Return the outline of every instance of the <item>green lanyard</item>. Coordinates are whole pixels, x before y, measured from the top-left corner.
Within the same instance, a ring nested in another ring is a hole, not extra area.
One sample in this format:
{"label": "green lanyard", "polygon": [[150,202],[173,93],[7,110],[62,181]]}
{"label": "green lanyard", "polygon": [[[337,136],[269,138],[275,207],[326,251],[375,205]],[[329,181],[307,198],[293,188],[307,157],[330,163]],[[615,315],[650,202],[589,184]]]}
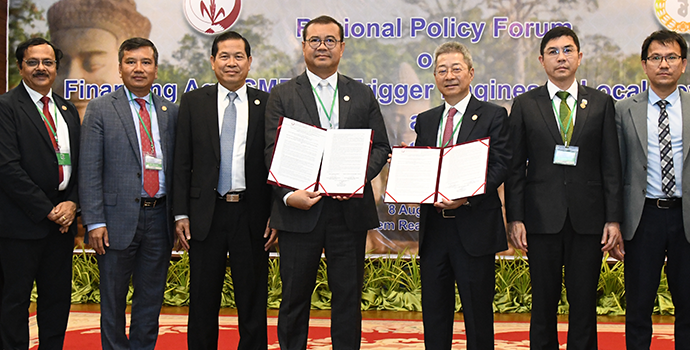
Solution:
{"label": "green lanyard", "polygon": [[[46,123],[51,132],[52,133],[57,145],[59,151],[60,147],[59,144],[57,131],[55,130],[50,122],[41,109],[40,109],[37,104],[36,106],[42,118]],[[54,111],[53,115],[55,116],[54,118],[55,128],[57,128],[57,124],[58,120],[57,115],[57,109],[55,103],[54,105]]]}
{"label": "green lanyard", "polygon": [[568,146],[569,142],[568,136],[568,132],[572,126],[572,121],[574,114],[577,102],[577,100],[571,109],[571,112],[569,116],[568,121],[566,126],[563,126],[563,124],[560,117],[559,112],[555,105],[555,104],[552,98],[552,105],[554,109],[554,113],[556,114],[557,119],[560,126],[561,130],[563,130],[564,138],[564,143],[566,147]]}
{"label": "green lanyard", "polygon": [[314,86],[312,86],[312,89],[317,97],[318,100],[328,120],[331,127],[333,129],[333,125],[331,120],[334,107],[337,96],[338,88],[337,84],[336,86],[332,102],[330,112],[327,112],[324,104]]}
{"label": "green lanyard", "polygon": [[452,133],[451,137],[445,145],[442,145],[442,139],[443,135],[442,130],[443,132],[442,126],[443,128],[444,123],[439,123],[439,130],[438,134],[439,134],[438,144],[443,148],[447,146],[455,139],[455,135],[459,128],[461,124],[464,117],[464,112],[463,114],[460,119],[460,120],[455,126]]}
{"label": "green lanyard", "polygon": [[[150,142],[152,152],[155,154],[155,144],[152,137],[150,132],[144,122],[139,112],[139,108],[135,109],[140,122],[144,129]],[[130,91],[128,91],[130,99],[130,101],[134,101],[137,105],[137,107],[142,107],[136,102],[134,97]],[[151,112],[152,110],[150,106],[147,106],[147,107],[149,111],[149,116],[151,116]],[[152,94],[150,91],[149,96],[149,97],[152,102]]]}

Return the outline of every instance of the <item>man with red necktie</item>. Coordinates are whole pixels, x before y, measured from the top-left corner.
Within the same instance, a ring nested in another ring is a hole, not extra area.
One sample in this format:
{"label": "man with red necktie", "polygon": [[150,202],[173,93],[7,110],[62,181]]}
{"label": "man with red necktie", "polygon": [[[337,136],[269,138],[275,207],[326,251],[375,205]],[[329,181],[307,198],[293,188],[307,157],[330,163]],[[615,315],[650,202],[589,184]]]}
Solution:
{"label": "man with red necktie", "polygon": [[[100,273],[101,309],[101,343],[103,349],[154,349],[158,333],[158,322],[173,243],[173,227],[171,201],[167,200],[171,195],[172,163],[178,106],[150,92],[157,75],[157,50],[151,41],[141,38],[131,38],[123,42],[119,50],[119,70],[124,87],[90,102],[83,119],[82,152],[85,166],[79,174],[82,186],[80,195],[83,205],[83,222],[88,232],[87,242],[96,250]],[[130,277],[133,283],[132,314],[128,338],[126,334],[125,310]]]}
{"label": "man with red necktie", "polygon": [[38,291],[37,316],[40,349],[62,349],[71,301],[71,260],[76,230],[75,220],[77,205],[77,167],[79,148],[79,119],[76,107],[51,91],[63,53],[44,38],[32,38],[20,44],[16,51],[16,60],[23,82],[0,98],[0,264],[5,282],[1,292],[0,323],[1,349],[29,349],[28,311],[34,280]]}

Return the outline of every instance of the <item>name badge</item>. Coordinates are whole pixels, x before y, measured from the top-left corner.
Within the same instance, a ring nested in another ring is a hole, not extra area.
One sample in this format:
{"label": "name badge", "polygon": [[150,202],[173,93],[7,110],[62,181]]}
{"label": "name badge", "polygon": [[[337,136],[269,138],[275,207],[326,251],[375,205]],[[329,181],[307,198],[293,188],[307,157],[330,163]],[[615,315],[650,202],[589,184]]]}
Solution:
{"label": "name badge", "polygon": [[556,145],[553,160],[553,164],[561,165],[576,166],[578,157],[579,147],[575,146]]}
{"label": "name badge", "polygon": [[163,165],[162,167],[163,162],[162,158],[157,158],[151,155],[146,155],[145,158],[145,169],[148,170],[156,170],[158,171],[163,170]]}
{"label": "name badge", "polygon": [[58,164],[59,165],[63,166],[67,166],[71,165],[71,158],[69,153],[58,153],[60,152],[56,153]]}

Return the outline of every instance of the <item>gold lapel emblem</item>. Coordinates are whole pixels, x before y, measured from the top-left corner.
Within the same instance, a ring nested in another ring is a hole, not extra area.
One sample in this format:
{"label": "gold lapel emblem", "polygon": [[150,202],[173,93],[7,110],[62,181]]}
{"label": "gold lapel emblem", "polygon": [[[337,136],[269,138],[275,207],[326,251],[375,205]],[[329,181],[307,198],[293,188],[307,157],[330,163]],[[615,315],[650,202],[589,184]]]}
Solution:
{"label": "gold lapel emblem", "polygon": [[347,95],[345,95],[343,99],[345,102],[348,102],[350,99],[351,98]]}
{"label": "gold lapel emblem", "polygon": [[472,120],[475,121],[479,118],[478,117],[476,114],[472,116]]}
{"label": "gold lapel emblem", "polygon": [[63,105],[62,104],[61,108],[63,111],[67,111],[67,106]]}
{"label": "gold lapel emblem", "polygon": [[581,109],[585,109],[588,103],[589,102],[585,99],[582,100],[580,105]]}
{"label": "gold lapel emblem", "polygon": [[167,107],[165,106],[163,106],[161,107],[162,111],[167,111]]}
{"label": "gold lapel emblem", "polygon": [[259,99],[255,99],[254,102],[254,104],[258,106],[259,104],[260,106],[261,101]]}

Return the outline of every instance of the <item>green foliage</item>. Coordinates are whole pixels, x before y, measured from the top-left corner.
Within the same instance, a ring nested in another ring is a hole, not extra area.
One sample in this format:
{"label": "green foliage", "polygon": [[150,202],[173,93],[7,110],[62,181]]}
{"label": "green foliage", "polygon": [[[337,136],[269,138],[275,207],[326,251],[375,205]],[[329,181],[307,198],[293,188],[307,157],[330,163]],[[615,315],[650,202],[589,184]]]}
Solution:
{"label": "green foliage", "polygon": [[16,1],[10,1],[8,24],[9,29],[8,46],[8,85],[11,89],[20,83],[21,77],[14,56],[17,46],[24,41],[34,37],[40,37],[49,38],[47,34],[36,30],[35,22],[40,21],[45,21],[43,9],[38,8],[36,4],[31,0],[20,0]]}

